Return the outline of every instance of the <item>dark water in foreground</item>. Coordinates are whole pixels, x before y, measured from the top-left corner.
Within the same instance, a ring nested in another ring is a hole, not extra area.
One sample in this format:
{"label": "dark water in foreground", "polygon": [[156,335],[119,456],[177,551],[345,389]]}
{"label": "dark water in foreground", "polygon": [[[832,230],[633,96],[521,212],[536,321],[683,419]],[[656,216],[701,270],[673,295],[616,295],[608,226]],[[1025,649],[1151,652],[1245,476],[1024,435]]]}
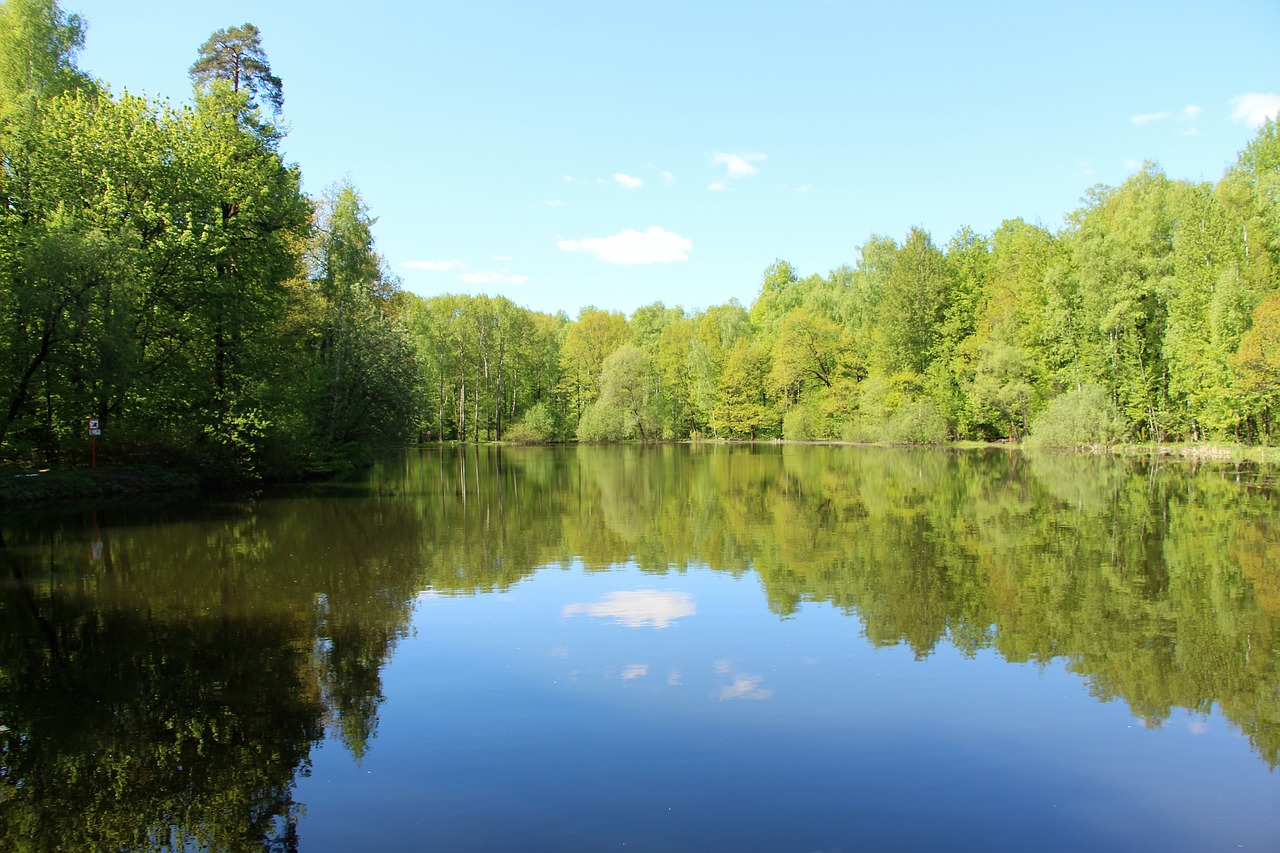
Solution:
{"label": "dark water in foreground", "polygon": [[0,520],[0,850],[249,850],[822,851],[955,849],[1278,850],[1280,839],[1280,489],[1235,467],[1062,456],[849,448],[719,447],[415,450],[358,482],[233,503]]}

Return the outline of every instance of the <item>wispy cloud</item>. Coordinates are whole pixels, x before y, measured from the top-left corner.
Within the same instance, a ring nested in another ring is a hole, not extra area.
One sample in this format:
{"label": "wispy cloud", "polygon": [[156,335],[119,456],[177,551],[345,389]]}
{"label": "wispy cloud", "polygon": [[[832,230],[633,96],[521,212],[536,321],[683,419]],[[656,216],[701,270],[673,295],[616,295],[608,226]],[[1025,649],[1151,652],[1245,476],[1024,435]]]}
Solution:
{"label": "wispy cloud", "polygon": [[669,184],[675,183],[676,179],[673,173],[669,171],[660,171],[660,177],[664,183]]}
{"label": "wispy cloud", "polygon": [[649,672],[649,666],[644,664],[635,664],[627,666],[622,672],[620,677],[624,680],[631,680],[647,676]]}
{"label": "wispy cloud", "polygon": [[424,271],[447,271],[466,268],[466,264],[458,260],[443,260],[439,261],[419,260],[404,261],[401,266],[405,268]]}
{"label": "wispy cloud", "polygon": [[483,284],[523,284],[529,282],[529,276],[510,273],[506,271],[476,271],[478,272],[463,273],[457,276],[458,280],[468,284],[478,285]]}
{"label": "wispy cloud", "polygon": [[727,190],[728,184],[723,181],[713,181],[708,185],[707,190],[714,192],[721,192]]}
{"label": "wispy cloud", "polygon": [[768,158],[765,154],[756,152],[736,153],[718,151],[713,154],[712,163],[717,166],[723,165],[726,169],[726,177],[736,179],[758,174],[758,169],[751,163],[764,161]]}
{"label": "wispy cloud", "polygon": [[543,205],[549,207],[563,207],[567,205],[563,200],[557,199],[551,199],[543,202]]}
{"label": "wispy cloud", "polygon": [[640,188],[643,184],[643,179],[620,172],[613,174],[612,177],[615,183],[624,188],[629,189]]}
{"label": "wispy cloud", "polygon": [[1167,112],[1157,112],[1153,113],[1147,113],[1135,115],[1130,118],[1131,123],[1138,125],[1164,121],[1171,117],[1171,114]]}
{"label": "wispy cloud", "polygon": [[1182,123],[1194,123],[1204,109],[1198,105],[1191,104],[1183,107],[1176,112],[1157,112],[1138,114],[1130,118],[1131,124],[1142,125],[1162,122],[1172,119]]}
{"label": "wispy cloud", "polygon": [[642,232],[630,228],[611,236],[577,239],[560,239],[556,244],[560,250],[568,252],[587,252],[606,262],[617,264],[642,264],[665,263],[687,260],[693,245],[690,239],[657,226],[652,226]]}
{"label": "wispy cloud", "polygon": [[636,590],[611,593],[598,602],[567,604],[562,609],[562,615],[566,617],[580,614],[611,619],[629,628],[653,627],[664,628],[674,623],[677,619],[693,615],[697,612],[692,596],[687,593],[650,590]]}
{"label": "wispy cloud", "polygon": [[491,260],[497,263],[508,262],[512,260],[511,256],[496,255],[491,256]]}
{"label": "wispy cloud", "polygon": [[1256,127],[1260,126],[1269,118],[1276,118],[1280,111],[1280,94],[1272,93],[1247,93],[1232,98],[1230,102],[1233,108],[1232,119]]}

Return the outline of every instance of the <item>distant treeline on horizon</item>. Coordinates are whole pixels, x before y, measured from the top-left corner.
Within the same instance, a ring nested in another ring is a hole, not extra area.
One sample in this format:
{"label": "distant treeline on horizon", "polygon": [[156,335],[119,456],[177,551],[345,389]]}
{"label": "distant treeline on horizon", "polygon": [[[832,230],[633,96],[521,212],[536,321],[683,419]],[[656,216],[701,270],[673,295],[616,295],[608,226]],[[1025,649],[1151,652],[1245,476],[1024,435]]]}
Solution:
{"label": "distant treeline on horizon", "polygon": [[587,307],[574,318],[531,311],[501,297],[450,295],[424,299],[402,290],[375,249],[371,216],[354,185],[342,183],[315,200],[302,192],[300,171],[280,158],[282,92],[252,24],[219,30],[199,50],[190,71],[195,93],[191,107],[112,93],[75,67],[85,23],[52,0],[5,0],[0,15],[0,463],[55,462],[82,454],[87,417],[100,419],[105,459],[162,459],[226,479],[295,476],[358,464],[380,445],[413,440],[613,441],[772,437],[910,443],[1005,439],[1057,446],[1103,445],[1123,441],[1216,440],[1275,444],[1280,432],[1280,127],[1269,119],[1217,184],[1174,180],[1149,163],[1118,187],[1095,187],[1056,232],[1012,218],[987,236],[963,228],[942,246],[920,228],[900,240],[873,234],[847,266],[805,277],[781,259],[763,271],[760,293],[750,307],[733,302],[694,313],[656,303],[626,315]]}

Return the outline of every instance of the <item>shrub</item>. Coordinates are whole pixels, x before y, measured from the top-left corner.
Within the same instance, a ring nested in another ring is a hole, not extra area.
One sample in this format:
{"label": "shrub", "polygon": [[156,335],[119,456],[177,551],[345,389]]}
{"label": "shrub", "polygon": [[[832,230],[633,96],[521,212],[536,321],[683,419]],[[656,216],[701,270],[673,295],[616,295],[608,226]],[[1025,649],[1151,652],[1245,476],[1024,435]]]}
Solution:
{"label": "shrub", "polygon": [[508,430],[506,437],[508,441],[524,444],[531,444],[550,443],[556,439],[555,419],[549,406],[544,402],[539,402],[530,408],[525,414],[521,421]]}
{"label": "shrub", "polygon": [[801,404],[793,407],[786,412],[783,418],[783,437],[788,440],[800,441],[817,439],[819,430],[814,413]]}
{"label": "shrub", "polygon": [[598,442],[619,441],[626,438],[627,431],[623,412],[616,407],[596,401],[587,408],[578,426],[577,433],[578,440],[584,442]]}
{"label": "shrub", "polygon": [[917,400],[902,406],[883,423],[881,439],[894,444],[933,445],[946,443],[948,436],[947,422],[933,403],[927,400]]}
{"label": "shrub", "polygon": [[1031,446],[1065,448],[1110,445],[1122,439],[1125,433],[1124,422],[1104,388],[1096,385],[1086,385],[1054,399],[1032,423],[1027,444]]}

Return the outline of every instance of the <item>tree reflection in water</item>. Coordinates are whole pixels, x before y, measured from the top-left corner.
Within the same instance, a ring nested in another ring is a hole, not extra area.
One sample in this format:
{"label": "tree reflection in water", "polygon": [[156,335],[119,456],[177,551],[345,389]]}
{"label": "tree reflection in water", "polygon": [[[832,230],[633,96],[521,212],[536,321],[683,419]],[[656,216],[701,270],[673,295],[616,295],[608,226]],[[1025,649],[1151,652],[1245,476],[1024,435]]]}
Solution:
{"label": "tree reflection in water", "polygon": [[326,733],[338,737],[358,762],[376,738],[382,670],[405,632],[418,594],[469,595],[504,590],[543,567],[579,561],[593,571],[631,560],[654,575],[700,568],[759,576],[774,614],[793,616],[805,601],[841,607],[873,645],[906,645],[923,658],[945,641],[971,655],[988,648],[1012,662],[1064,660],[1100,700],[1121,699],[1152,726],[1180,708],[1207,713],[1215,703],[1271,767],[1280,759],[1280,659],[1274,647],[1280,619],[1280,517],[1276,490],[1235,467],[1086,456],[791,446],[686,446],[415,450],[374,470],[367,479],[231,504],[5,520],[0,532],[0,846],[11,850],[104,849],[287,850],[297,846],[294,786]]}

